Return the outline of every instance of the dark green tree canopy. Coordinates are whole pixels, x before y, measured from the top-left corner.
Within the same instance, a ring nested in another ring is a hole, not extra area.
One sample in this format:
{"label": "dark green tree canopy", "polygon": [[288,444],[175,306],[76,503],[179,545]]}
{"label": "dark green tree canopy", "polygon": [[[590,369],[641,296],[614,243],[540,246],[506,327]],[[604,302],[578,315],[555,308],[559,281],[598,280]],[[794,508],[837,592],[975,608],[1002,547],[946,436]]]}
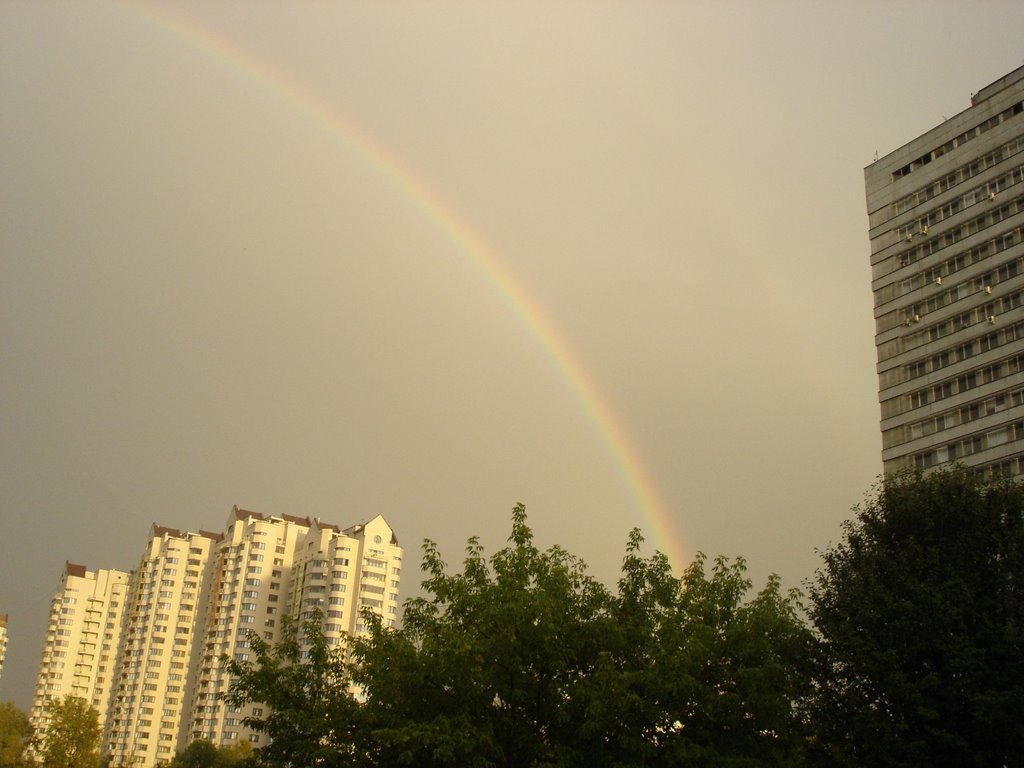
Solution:
{"label": "dark green tree canopy", "polygon": [[9,702],[2,702],[0,706],[0,768],[21,768],[32,764],[25,756],[25,749],[31,743],[32,731],[27,714]]}
{"label": "dark green tree canopy", "polygon": [[824,563],[811,588],[811,615],[822,639],[820,694],[815,715],[831,759],[844,764],[872,766],[986,766],[1019,765],[1024,735],[1024,513],[1024,491],[1019,484],[999,481],[988,483],[963,468],[926,474],[911,473],[888,477],[846,525],[844,540],[824,553]]}
{"label": "dark green tree canopy", "polygon": [[251,754],[252,748],[248,742],[240,742],[231,746],[219,747],[206,739],[198,739],[193,741],[184,749],[178,753],[172,761],[168,764],[168,768],[232,768],[232,766],[243,766]]}
{"label": "dark green tree canopy", "polygon": [[317,617],[287,631],[284,642],[272,648],[253,637],[254,662],[229,662],[235,680],[229,699],[233,705],[262,701],[274,714],[248,722],[274,739],[256,752],[262,766],[563,766],[802,766],[808,728],[799,705],[810,693],[810,634],[802,623],[796,594],[783,594],[776,578],[751,599],[742,561],[716,560],[709,574],[701,556],[679,577],[673,575],[663,554],[642,558],[640,533],[631,534],[616,595],[590,577],[583,562],[559,547],[538,550],[521,504],[514,509],[508,546],[487,558],[476,539],[470,539],[461,572],[451,574],[433,542],[424,544],[424,597],[406,601],[402,629],[387,629],[377,617],[366,613],[371,635],[351,641],[345,655],[327,647]]}

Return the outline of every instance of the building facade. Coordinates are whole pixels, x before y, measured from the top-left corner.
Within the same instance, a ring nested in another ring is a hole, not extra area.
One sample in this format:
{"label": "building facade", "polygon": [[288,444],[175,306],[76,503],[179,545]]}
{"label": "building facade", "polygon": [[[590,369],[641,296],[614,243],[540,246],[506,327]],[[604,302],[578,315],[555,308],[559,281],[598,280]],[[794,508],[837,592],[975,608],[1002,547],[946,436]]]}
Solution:
{"label": "building facade", "polygon": [[215,548],[222,536],[204,532],[194,533],[153,525],[146,550],[133,574],[116,675],[116,688],[109,710],[100,712],[104,727],[103,751],[116,766],[147,765],[169,761],[182,744],[181,724],[187,708],[189,683],[196,655],[196,617],[202,615],[210,585],[209,574]]}
{"label": "building facade", "polygon": [[0,614],[0,675],[2,677],[4,661],[5,661],[8,638],[7,624],[8,624],[8,614]]}
{"label": "building facade", "polygon": [[125,612],[129,594],[131,574],[123,571],[103,569],[89,570],[84,566],[67,562],[51,603],[37,684],[30,712],[30,720],[37,734],[45,734],[48,724],[47,704],[51,701],[71,695],[84,699],[103,716],[109,707],[121,643]]}
{"label": "building facade", "polygon": [[69,694],[83,697],[98,711],[103,729],[103,751],[112,766],[150,767],[169,761],[192,741],[202,738],[224,747],[245,740],[259,747],[261,736],[241,725],[246,715],[260,716],[259,707],[231,708],[221,699],[231,685],[222,658],[248,660],[251,632],[272,643],[278,641],[284,616],[301,622],[320,610],[327,642],[340,646],[345,636],[365,632],[359,613],[365,607],[379,614],[387,625],[395,626],[403,550],[383,516],[345,529],[315,518],[265,515],[234,507],[222,533],[192,532],[153,525],[136,571],[96,570],[68,563],[53,599],[31,719],[39,734],[46,735],[46,703]]}
{"label": "building facade", "polygon": [[910,467],[927,468],[957,461],[986,474],[1024,475],[1024,70],[1023,66],[973,95],[969,108],[864,169],[869,223],[884,471],[891,472]]}

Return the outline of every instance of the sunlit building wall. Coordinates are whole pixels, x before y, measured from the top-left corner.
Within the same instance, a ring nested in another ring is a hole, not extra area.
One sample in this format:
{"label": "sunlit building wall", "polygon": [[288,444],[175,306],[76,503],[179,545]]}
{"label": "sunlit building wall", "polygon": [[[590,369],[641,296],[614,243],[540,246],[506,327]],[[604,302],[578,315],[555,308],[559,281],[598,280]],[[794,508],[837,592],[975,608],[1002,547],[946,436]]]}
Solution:
{"label": "sunlit building wall", "polygon": [[1023,66],[973,95],[970,107],[864,169],[869,219],[884,470],[890,472],[909,467],[929,468],[958,461],[987,474],[1024,475],[1024,70]]}
{"label": "sunlit building wall", "polygon": [[7,630],[8,616],[7,614],[0,614],[0,677],[2,675],[8,640],[8,634]]}
{"label": "sunlit building wall", "polygon": [[128,598],[131,574],[122,571],[101,569],[90,571],[84,566],[67,562],[51,602],[37,684],[30,712],[30,719],[37,735],[44,738],[48,729],[47,703],[70,694],[83,699],[96,709],[102,722],[108,711],[115,678],[115,670],[121,639],[123,615]]}
{"label": "sunlit building wall", "polygon": [[363,635],[368,631],[361,618],[361,610],[368,609],[381,616],[386,626],[394,626],[398,608],[398,592],[401,574],[402,552],[393,531],[383,517],[377,516],[368,522],[343,529],[316,520],[297,549],[288,608],[294,620],[305,621],[319,608],[325,617],[324,629],[329,644],[339,645],[345,635]]}
{"label": "sunlit building wall", "polygon": [[105,721],[104,754],[109,755],[114,766],[142,765],[151,766],[160,761],[169,761],[183,744],[181,722],[185,714],[186,694],[195,664],[195,638],[201,628],[210,589],[214,550],[223,535],[204,532],[194,533],[153,525],[146,550],[133,577],[120,654],[113,700]]}
{"label": "sunlit building wall", "polygon": [[222,746],[246,739],[258,747],[261,736],[245,728],[241,723],[246,716],[263,714],[261,707],[230,708],[220,699],[230,686],[230,679],[221,658],[249,659],[250,653],[250,631],[271,644],[280,639],[280,629],[290,582],[293,556],[298,542],[313,523],[310,519],[286,515],[271,517],[234,507],[228,519],[223,540],[218,543],[212,575],[211,595],[204,618],[201,654],[196,665],[186,730],[189,739],[205,738]]}
{"label": "sunlit building wall", "polygon": [[246,740],[259,747],[262,736],[243,727],[243,718],[264,714],[258,705],[232,709],[222,698],[231,685],[223,659],[250,660],[252,634],[272,644],[281,638],[282,619],[304,622],[320,611],[327,642],[340,648],[345,636],[366,632],[360,610],[372,610],[390,627],[396,622],[403,550],[383,516],[345,529],[312,517],[268,516],[234,507],[223,533],[191,532],[154,525],[136,571],[89,570],[69,562],[53,599],[32,715],[33,724],[45,733],[45,702],[71,693],[87,700],[97,709],[103,729],[102,750],[112,766],[149,768],[168,761],[193,740],[203,738],[223,747]]}

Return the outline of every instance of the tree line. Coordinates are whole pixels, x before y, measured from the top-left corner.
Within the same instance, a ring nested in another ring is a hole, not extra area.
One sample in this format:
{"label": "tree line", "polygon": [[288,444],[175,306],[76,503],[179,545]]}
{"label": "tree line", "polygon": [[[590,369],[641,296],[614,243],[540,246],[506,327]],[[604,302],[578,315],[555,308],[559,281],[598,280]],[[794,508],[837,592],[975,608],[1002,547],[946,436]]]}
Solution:
{"label": "tree line", "polygon": [[423,596],[406,601],[401,628],[386,628],[375,614],[364,614],[370,630],[340,650],[327,644],[317,613],[285,626],[282,641],[272,645],[251,634],[252,661],[226,660],[234,679],[226,705],[262,704],[262,716],[246,718],[245,724],[270,738],[251,754],[231,753],[200,741],[175,758],[175,767],[327,768],[413,766],[490,768],[832,766],[1021,766],[1024,758],[1024,487],[1012,481],[986,481],[962,467],[943,471],[894,475],[881,482],[845,524],[841,542],[826,549],[805,594],[784,590],[776,576],[754,592],[742,559],[697,557],[677,576],[662,553],[644,557],[640,532],[631,532],[614,591],[592,578],[581,560],[560,547],[537,548],[522,505],[514,508],[508,545],[488,557],[476,539],[470,539],[460,569],[451,570],[432,541],[423,545]]}

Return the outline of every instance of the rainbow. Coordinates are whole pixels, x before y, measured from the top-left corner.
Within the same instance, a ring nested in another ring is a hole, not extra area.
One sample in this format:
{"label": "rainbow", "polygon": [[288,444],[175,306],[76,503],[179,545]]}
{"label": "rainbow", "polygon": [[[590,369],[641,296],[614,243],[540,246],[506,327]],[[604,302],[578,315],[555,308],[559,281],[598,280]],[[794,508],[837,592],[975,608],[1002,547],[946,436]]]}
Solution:
{"label": "rainbow", "polygon": [[185,42],[213,60],[251,80],[318,125],[387,179],[455,245],[485,282],[502,299],[538,343],[576,397],[599,436],[621,479],[633,496],[650,528],[655,545],[666,554],[677,572],[690,560],[674,519],[659,496],[654,483],[623,426],[580,360],[560,335],[556,327],[494,252],[446,203],[391,152],[339,112],[331,109],[307,87],[271,68],[232,41],[165,5],[123,5],[156,27]]}

